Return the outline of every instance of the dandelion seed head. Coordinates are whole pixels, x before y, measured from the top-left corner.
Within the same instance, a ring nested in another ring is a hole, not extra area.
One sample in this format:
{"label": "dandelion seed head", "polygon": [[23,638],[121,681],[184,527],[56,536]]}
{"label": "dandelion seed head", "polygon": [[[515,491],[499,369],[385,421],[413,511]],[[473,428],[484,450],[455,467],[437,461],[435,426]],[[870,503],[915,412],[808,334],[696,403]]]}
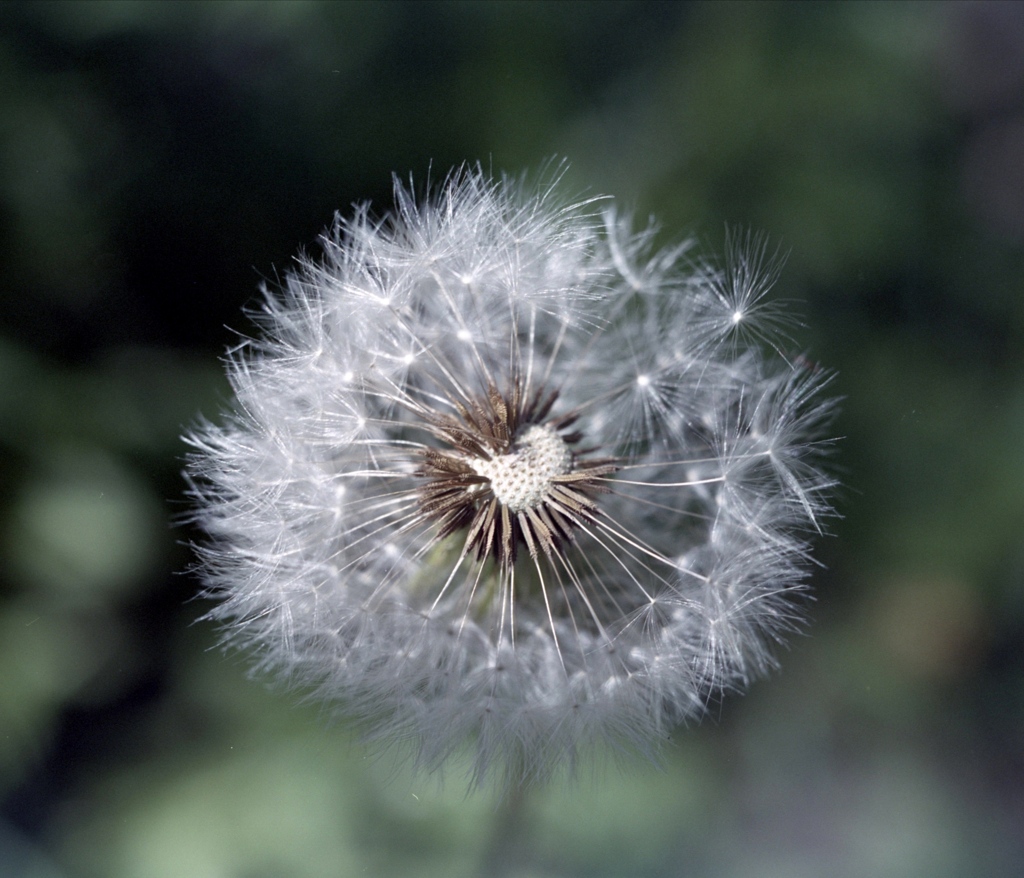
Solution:
{"label": "dandelion seed head", "polygon": [[776,332],[782,312],[764,297],[778,274],[760,238],[732,244],[724,270],[692,259],[689,242],[660,252],[606,201],[564,202],[552,182],[538,187],[469,170],[453,173],[433,199],[421,202],[397,184],[395,214],[378,221],[363,207],[324,234],[320,260],[303,259],[280,291],[267,291],[259,319],[263,333],[229,360],[237,407],[222,423],[194,430],[189,471],[199,521],[211,539],[199,549],[207,595],[228,642],[255,649],[261,667],[308,686],[382,742],[412,742],[419,765],[433,771],[467,745],[474,755],[473,780],[500,773],[509,785],[541,780],[598,744],[653,753],[675,724],[698,718],[710,700],[772,668],[775,643],[798,624],[811,535],[821,530],[833,481],[821,470],[822,434],[833,406],[820,392],[829,375],[779,356]]}

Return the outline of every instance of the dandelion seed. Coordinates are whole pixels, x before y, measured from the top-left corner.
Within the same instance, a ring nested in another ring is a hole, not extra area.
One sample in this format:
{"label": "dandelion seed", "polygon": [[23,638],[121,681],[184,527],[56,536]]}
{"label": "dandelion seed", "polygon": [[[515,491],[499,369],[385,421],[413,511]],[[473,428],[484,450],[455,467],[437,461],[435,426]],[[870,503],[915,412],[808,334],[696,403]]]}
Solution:
{"label": "dandelion seed", "polygon": [[833,482],[819,469],[820,433],[832,407],[818,392],[828,378],[778,357],[772,333],[781,315],[763,298],[777,271],[763,270],[764,242],[755,238],[720,271],[687,258],[688,245],[661,252],[600,200],[565,205],[553,192],[469,171],[453,174],[434,201],[422,204],[396,185],[397,212],[386,222],[372,221],[364,207],[325,234],[321,261],[303,259],[280,293],[267,293],[259,319],[266,333],[233,355],[229,367],[238,407],[224,426],[206,425],[191,434],[190,472],[200,522],[212,539],[201,551],[204,578],[229,642],[254,647],[262,665],[308,685],[383,741],[413,741],[421,766],[435,770],[470,740],[477,781],[499,769],[513,785],[543,778],[596,743],[653,753],[675,724],[698,716],[718,693],[740,687],[773,665],[771,647],[801,619],[796,598],[804,588],[808,535],[819,529]]}

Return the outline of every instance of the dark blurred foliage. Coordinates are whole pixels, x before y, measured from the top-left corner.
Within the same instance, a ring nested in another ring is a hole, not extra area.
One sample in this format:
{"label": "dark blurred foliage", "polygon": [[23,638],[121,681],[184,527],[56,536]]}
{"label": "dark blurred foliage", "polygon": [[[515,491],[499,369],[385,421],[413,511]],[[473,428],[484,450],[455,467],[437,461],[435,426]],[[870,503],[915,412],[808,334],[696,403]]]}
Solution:
{"label": "dark blurred foliage", "polygon": [[394,172],[423,190],[464,161],[514,173],[567,157],[566,192],[607,192],[660,221],[665,241],[696,233],[711,252],[723,250],[726,226],[764,230],[790,254],[776,294],[798,300],[807,324],[794,331],[794,356],[839,372],[841,519],[821,542],[810,633],[781,656],[782,673],[675,736],[663,769],[629,768],[536,792],[523,817],[508,873],[525,876],[1018,876],[1024,869],[1024,3],[0,2],[0,874],[15,876],[215,876],[472,875],[502,815],[485,793],[464,798],[458,777],[442,788],[375,759],[319,709],[245,679],[244,661],[217,652],[190,574],[180,432],[202,414],[214,418],[229,398],[218,357],[252,327],[240,310],[329,224],[334,211],[368,199],[385,211]]}

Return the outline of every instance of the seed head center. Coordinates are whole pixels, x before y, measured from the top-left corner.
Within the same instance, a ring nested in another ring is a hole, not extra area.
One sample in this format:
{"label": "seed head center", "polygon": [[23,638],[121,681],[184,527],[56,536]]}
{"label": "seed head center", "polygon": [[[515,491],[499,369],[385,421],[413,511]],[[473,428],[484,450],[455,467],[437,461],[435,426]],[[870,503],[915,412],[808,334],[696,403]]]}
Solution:
{"label": "seed head center", "polygon": [[542,504],[555,477],[568,473],[572,470],[573,455],[569,446],[551,426],[533,425],[526,429],[508,453],[489,460],[478,458],[468,461],[469,465],[476,473],[489,479],[492,491],[496,499],[514,513]]}

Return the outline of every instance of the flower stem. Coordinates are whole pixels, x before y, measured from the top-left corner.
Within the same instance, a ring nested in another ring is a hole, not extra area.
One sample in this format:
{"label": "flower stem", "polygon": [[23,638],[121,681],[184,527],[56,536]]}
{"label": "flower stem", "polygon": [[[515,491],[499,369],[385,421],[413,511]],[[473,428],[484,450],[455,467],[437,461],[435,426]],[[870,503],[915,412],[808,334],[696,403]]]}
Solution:
{"label": "flower stem", "polygon": [[478,871],[479,878],[508,878],[518,872],[523,865],[527,851],[523,842],[526,820],[527,784],[517,783],[501,801],[490,838],[483,853]]}

